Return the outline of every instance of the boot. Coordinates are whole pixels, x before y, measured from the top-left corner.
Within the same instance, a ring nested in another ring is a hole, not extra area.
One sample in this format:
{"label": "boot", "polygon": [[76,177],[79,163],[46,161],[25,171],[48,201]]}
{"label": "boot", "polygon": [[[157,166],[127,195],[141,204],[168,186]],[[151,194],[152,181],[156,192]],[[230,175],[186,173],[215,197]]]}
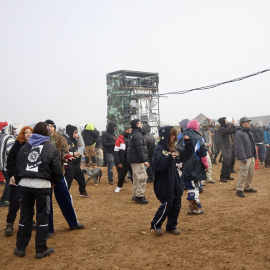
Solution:
{"label": "boot", "polygon": [[145,197],[139,197],[135,196],[135,201],[134,199],[135,203],[140,204],[148,204],[148,200],[145,199]]}
{"label": "boot", "polygon": [[4,232],[5,236],[12,236],[13,232],[13,224],[11,223],[7,223],[5,230],[5,234]]}
{"label": "boot", "polygon": [[203,210],[199,208],[195,200],[189,200],[189,208],[187,212],[188,215],[198,215],[203,214]]}

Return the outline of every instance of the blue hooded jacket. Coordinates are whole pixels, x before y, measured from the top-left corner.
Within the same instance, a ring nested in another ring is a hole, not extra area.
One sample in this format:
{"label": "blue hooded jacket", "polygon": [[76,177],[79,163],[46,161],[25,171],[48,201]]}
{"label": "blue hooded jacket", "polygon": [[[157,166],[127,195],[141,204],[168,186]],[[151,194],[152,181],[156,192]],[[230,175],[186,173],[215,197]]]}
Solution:
{"label": "blue hooded jacket", "polygon": [[189,159],[192,154],[193,146],[191,140],[185,140],[185,147],[180,150],[176,148],[176,156],[173,160],[171,153],[168,148],[169,137],[171,126],[164,126],[159,131],[160,140],[154,151],[153,161],[154,173],[154,191],[157,197],[161,203],[172,201],[175,197],[182,196],[183,190],[183,184],[181,167],[184,162]]}

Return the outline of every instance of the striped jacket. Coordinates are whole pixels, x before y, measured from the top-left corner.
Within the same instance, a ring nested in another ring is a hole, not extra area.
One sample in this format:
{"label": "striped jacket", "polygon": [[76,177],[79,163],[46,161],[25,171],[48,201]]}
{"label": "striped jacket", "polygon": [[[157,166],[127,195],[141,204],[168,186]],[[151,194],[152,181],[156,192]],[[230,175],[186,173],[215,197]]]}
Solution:
{"label": "striped jacket", "polygon": [[11,148],[14,144],[15,142],[15,138],[12,134],[13,128],[13,126],[9,125],[2,129],[0,136],[0,170],[6,171],[6,167],[7,157]]}

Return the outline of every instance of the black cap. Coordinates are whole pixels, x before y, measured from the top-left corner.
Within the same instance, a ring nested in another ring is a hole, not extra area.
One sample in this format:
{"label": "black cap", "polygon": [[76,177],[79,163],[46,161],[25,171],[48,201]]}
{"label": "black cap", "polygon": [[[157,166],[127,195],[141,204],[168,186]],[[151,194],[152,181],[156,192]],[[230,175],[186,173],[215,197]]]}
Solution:
{"label": "black cap", "polygon": [[55,125],[54,121],[48,119],[48,120],[45,121],[46,124],[50,124],[54,126],[55,130],[56,129],[56,125]]}
{"label": "black cap", "polygon": [[249,122],[253,120],[251,120],[246,117],[242,117],[241,119],[240,117],[240,124],[244,122]]}

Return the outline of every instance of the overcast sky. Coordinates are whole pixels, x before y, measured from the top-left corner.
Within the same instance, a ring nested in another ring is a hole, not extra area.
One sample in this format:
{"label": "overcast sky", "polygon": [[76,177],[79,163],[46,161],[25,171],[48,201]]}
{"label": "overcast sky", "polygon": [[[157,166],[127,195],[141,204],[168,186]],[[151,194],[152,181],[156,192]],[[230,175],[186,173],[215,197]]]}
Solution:
{"label": "overcast sky", "polygon": [[[106,73],[124,69],[149,72],[158,72],[160,81],[159,88],[160,93],[189,89],[225,81],[270,68],[270,37],[269,33],[270,17],[270,1],[129,1],[26,1],[0,0],[0,86],[1,92],[0,121],[10,121],[28,124],[51,119],[59,126],[91,122],[100,130],[105,130],[107,101],[106,90]],[[211,118],[218,118],[223,116],[232,117],[270,115],[269,100],[270,71],[260,75],[238,82],[228,84],[209,90],[164,98],[160,99],[160,110],[161,120],[175,124],[184,118],[193,118],[201,112]]]}

